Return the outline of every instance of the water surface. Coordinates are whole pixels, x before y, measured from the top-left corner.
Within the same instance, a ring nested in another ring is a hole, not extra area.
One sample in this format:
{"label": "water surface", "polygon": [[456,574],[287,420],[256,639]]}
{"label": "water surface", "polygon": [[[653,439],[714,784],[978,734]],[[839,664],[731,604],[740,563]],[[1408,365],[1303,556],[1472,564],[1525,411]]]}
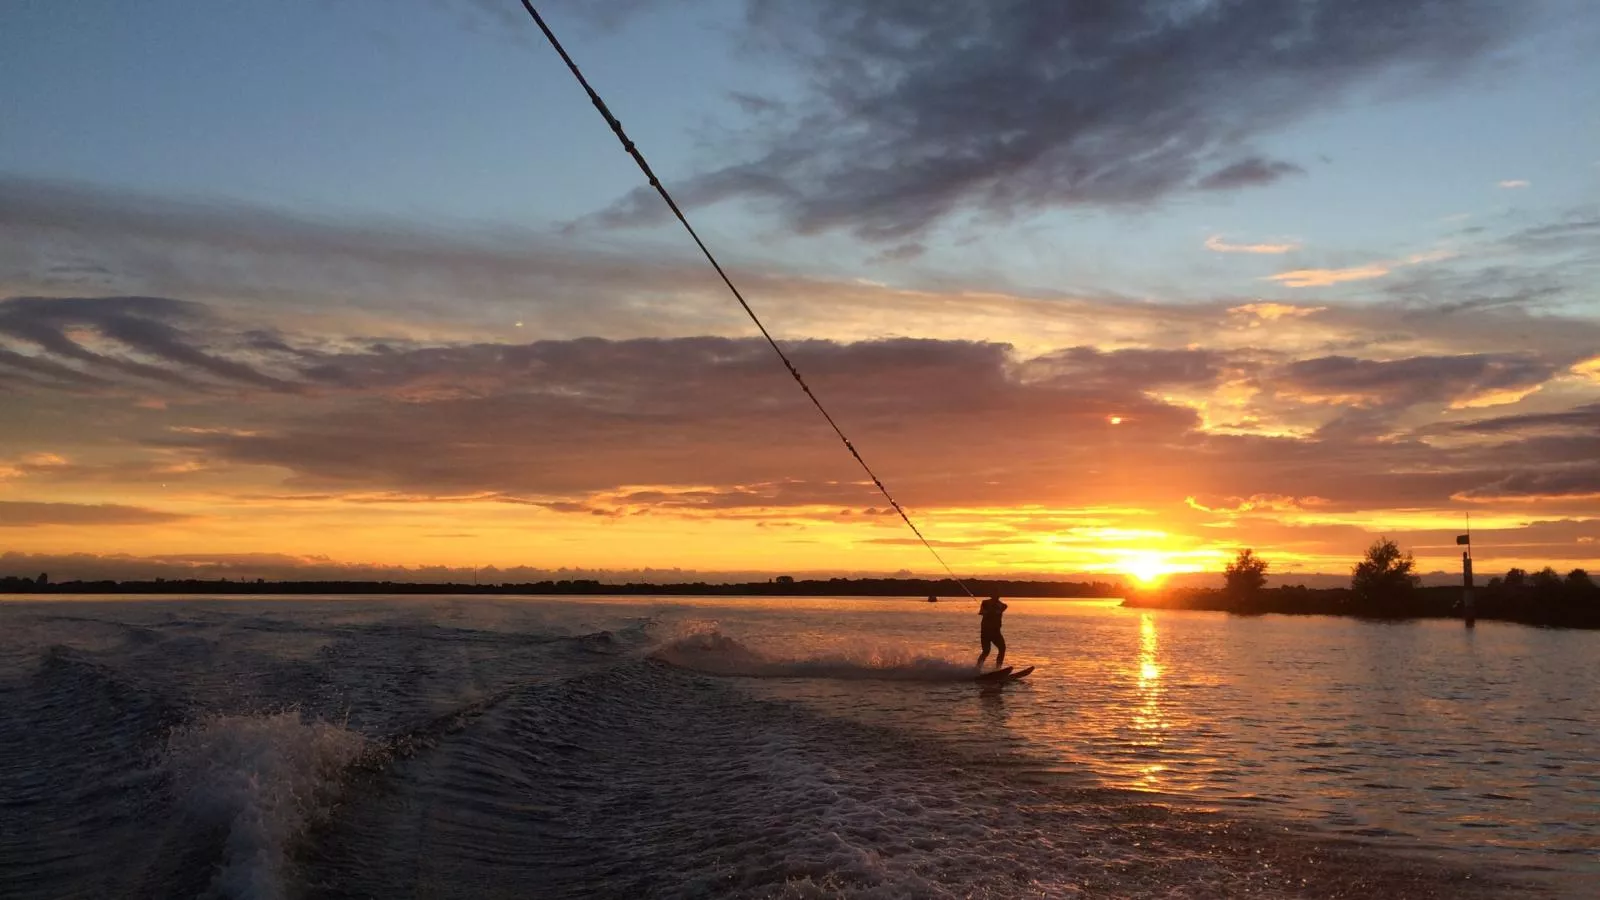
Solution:
{"label": "water surface", "polygon": [[483,896],[600,897],[1462,896],[1594,896],[1600,881],[1600,766],[1595,757],[1600,635],[1483,622],[1471,633],[1455,625],[1122,610],[1109,603],[1012,601],[1006,627],[1012,663],[1039,666],[1032,678],[992,691],[970,682],[978,619],[971,604],[904,600],[332,598],[227,600],[124,598],[0,603],[0,876],[6,897],[240,897]]}

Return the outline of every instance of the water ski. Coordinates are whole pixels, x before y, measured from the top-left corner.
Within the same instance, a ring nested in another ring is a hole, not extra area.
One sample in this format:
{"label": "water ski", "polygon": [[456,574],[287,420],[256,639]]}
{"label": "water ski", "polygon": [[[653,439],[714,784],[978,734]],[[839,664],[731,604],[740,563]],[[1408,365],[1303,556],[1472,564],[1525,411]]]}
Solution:
{"label": "water ski", "polygon": [[1010,665],[1006,667],[976,676],[974,680],[980,683],[997,683],[1020,679],[1034,671],[1035,666],[1030,666],[1020,670],[1015,670]]}

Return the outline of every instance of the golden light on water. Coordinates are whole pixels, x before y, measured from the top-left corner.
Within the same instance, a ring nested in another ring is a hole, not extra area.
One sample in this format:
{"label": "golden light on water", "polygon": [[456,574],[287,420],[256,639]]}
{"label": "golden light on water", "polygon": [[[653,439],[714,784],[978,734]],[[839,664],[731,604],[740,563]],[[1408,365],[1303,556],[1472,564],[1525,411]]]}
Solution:
{"label": "golden light on water", "polygon": [[[1164,691],[1161,681],[1162,669],[1158,661],[1158,636],[1153,615],[1146,613],[1141,616],[1137,688],[1140,702],[1133,715],[1132,728],[1139,737],[1135,740],[1139,745],[1150,748],[1159,747],[1163,742],[1168,724],[1162,702]],[[1138,787],[1154,789],[1161,773],[1166,769],[1165,765],[1157,763],[1142,767],[1137,782]]]}
{"label": "golden light on water", "polygon": [[1161,675],[1161,669],[1157,661],[1157,634],[1153,616],[1145,613],[1141,619],[1140,680],[1140,691],[1148,691],[1156,687]]}

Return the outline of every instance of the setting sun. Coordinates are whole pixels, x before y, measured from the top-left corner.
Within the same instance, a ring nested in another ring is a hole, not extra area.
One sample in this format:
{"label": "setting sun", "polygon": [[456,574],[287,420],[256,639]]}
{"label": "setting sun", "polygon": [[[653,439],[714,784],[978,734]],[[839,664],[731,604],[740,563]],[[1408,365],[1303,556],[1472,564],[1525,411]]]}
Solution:
{"label": "setting sun", "polygon": [[1153,585],[1175,570],[1159,554],[1151,552],[1130,553],[1123,564],[1124,570],[1144,585]]}

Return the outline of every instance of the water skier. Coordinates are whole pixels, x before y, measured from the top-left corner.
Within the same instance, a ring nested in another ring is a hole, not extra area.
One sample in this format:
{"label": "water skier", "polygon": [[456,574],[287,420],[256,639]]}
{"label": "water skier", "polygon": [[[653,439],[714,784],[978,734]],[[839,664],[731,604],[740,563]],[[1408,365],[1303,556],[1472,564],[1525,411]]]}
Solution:
{"label": "water skier", "polygon": [[1006,651],[1006,644],[1001,632],[1002,626],[1002,616],[1007,607],[996,594],[981,602],[978,612],[981,617],[981,626],[980,635],[982,650],[975,666],[980,669],[988,656],[992,645],[999,650],[996,659],[996,669],[1003,667]]}

